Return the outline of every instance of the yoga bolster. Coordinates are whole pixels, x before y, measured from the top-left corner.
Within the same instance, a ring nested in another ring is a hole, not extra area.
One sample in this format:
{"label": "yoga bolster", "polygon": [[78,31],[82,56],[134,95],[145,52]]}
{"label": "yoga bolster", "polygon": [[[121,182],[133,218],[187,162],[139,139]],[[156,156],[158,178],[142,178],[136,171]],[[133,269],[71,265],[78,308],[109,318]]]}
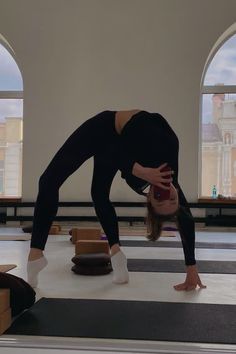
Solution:
{"label": "yoga bolster", "polygon": [[89,254],[85,254],[77,255],[75,256],[71,259],[74,264],[79,265],[98,266],[102,265],[106,265],[110,263],[110,257],[108,254],[104,253],[93,253]]}
{"label": "yoga bolster", "polygon": [[111,265],[99,266],[83,266],[75,265],[70,269],[75,273],[81,275],[103,275],[108,274],[113,271]]}
{"label": "yoga bolster", "polygon": [[[49,234],[56,234],[61,231],[61,226],[57,224],[53,224],[50,229]],[[33,225],[27,225],[29,226],[22,227],[22,231],[25,233],[32,233],[33,227]]]}

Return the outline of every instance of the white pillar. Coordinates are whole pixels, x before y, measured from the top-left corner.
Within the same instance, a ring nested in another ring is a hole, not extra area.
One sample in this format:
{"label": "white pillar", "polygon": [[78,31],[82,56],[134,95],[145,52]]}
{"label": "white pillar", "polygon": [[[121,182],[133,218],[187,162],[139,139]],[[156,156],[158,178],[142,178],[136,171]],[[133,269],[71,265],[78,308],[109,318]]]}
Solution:
{"label": "white pillar", "polygon": [[21,184],[22,156],[22,143],[8,143],[6,147],[5,154],[5,162],[4,185],[4,192],[5,196],[16,197],[22,196],[21,195],[21,188],[22,188]]}
{"label": "white pillar", "polygon": [[223,190],[223,195],[228,196],[232,195],[231,194],[231,146],[224,146],[223,151],[223,167],[222,172]]}

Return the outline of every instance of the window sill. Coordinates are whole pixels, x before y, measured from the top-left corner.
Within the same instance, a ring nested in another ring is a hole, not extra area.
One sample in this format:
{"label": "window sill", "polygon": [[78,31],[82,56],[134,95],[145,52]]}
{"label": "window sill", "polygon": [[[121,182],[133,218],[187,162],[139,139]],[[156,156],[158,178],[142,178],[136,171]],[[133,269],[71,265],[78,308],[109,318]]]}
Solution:
{"label": "window sill", "polygon": [[11,203],[21,202],[22,201],[21,198],[16,198],[4,197],[0,197],[0,203],[3,202],[13,202]]}
{"label": "window sill", "polygon": [[235,197],[233,198],[218,198],[214,199],[210,197],[202,197],[198,199],[198,203],[206,203],[210,204],[208,203],[217,204],[234,204],[236,203],[236,199]]}

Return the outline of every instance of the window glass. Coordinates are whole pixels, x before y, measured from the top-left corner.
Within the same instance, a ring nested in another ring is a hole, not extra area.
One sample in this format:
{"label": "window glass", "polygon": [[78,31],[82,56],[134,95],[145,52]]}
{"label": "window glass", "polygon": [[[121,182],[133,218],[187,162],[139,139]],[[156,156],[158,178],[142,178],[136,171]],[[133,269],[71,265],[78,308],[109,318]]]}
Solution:
{"label": "window glass", "polygon": [[204,85],[236,85],[236,34],[230,38],[220,47],[215,55],[212,60],[209,66],[205,76]]}
{"label": "window glass", "polygon": [[23,100],[21,99],[0,99],[0,123],[6,121],[4,120],[8,117],[21,117],[22,119],[23,113]]}
{"label": "window glass", "polygon": [[23,90],[23,86],[22,77],[19,69],[14,59],[4,46],[0,44],[0,91],[21,91]]}
{"label": "window glass", "polygon": [[202,180],[202,187],[201,196],[211,196],[213,187],[216,186],[218,194],[225,196],[236,196],[236,112],[236,93],[234,94],[204,94],[202,98]]}
{"label": "window glass", "polygon": [[0,194],[2,198],[21,197],[22,171],[22,155],[23,133],[23,99],[13,98],[22,95],[23,87],[22,77],[19,69],[14,59],[4,46],[0,44]]}

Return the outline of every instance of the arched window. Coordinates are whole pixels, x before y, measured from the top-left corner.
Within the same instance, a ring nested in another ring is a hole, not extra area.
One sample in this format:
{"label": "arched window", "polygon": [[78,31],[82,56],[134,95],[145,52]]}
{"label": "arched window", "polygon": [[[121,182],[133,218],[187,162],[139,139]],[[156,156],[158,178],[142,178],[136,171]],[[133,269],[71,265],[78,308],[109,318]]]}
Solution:
{"label": "arched window", "polygon": [[236,150],[236,35],[235,33],[219,44],[207,64],[208,65],[203,78],[202,93],[202,148],[201,152],[202,156],[201,197],[207,197],[211,196],[213,186],[215,185],[217,189],[217,193],[225,196],[236,197],[236,179],[235,172]]}
{"label": "arched window", "polygon": [[0,36],[0,198],[17,198],[21,197],[22,189],[22,154],[23,132],[23,87],[22,76],[14,58],[14,52],[1,35]]}

